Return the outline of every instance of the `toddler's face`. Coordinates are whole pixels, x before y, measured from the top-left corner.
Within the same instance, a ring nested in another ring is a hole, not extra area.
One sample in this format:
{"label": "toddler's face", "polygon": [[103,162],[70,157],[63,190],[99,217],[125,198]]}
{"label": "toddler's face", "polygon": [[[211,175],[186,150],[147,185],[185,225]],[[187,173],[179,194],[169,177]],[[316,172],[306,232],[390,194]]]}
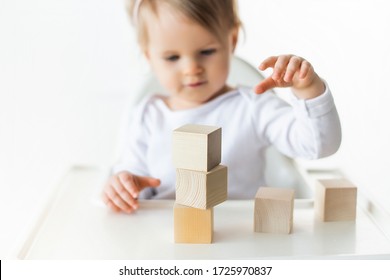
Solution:
{"label": "toddler's face", "polygon": [[227,88],[226,81],[228,75],[230,58],[233,52],[237,34],[232,31],[229,35],[227,33],[225,42],[221,42],[211,33],[200,25],[189,20],[182,16],[172,13],[166,7],[162,7],[158,16],[151,16],[147,23],[148,39],[148,43],[145,53],[156,75],[160,82],[170,93],[170,97],[167,103],[172,109],[182,109],[196,107],[225,92]]}

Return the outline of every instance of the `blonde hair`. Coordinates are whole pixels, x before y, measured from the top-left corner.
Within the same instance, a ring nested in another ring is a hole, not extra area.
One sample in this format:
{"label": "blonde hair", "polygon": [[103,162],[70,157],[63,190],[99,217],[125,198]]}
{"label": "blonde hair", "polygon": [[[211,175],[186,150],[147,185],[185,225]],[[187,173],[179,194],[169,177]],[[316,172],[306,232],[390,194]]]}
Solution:
{"label": "blonde hair", "polygon": [[159,5],[166,5],[193,21],[199,24],[215,36],[221,41],[225,40],[227,33],[236,28],[239,29],[241,25],[241,22],[239,18],[236,0],[128,0],[128,13],[136,29],[138,41],[142,49],[146,48],[148,40],[145,12],[151,12],[157,16]]}

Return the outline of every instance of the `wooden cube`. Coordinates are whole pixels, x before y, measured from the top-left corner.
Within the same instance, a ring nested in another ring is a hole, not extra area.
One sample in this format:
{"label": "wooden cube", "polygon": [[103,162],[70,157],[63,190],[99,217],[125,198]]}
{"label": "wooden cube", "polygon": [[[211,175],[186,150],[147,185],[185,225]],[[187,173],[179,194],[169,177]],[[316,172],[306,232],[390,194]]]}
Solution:
{"label": "wooden cube", "polygon": [[213,235],[214,218],[213,215],[213,208],[206,209],[206,210],[194,208],[182,205],[175,203],[174,208],[174,237],[175,243],[212,243]]}
{"label": "wooden cube", "polygon": [[254,232],[273,233],[283,233],[288,234],[292,231],[293,221],[294,195],[294,190],[290,189],[282,188],[260,187],[255,196],[254,217]]}
{"label": "wooden cube", "polygon": [[174,130],[173,133],[173,161],[176,168],[187,169],[201,171],[209,171],[221,162],[221,128],[212,126],[188,124]]}
{"label": "wooden cube", "polygon": [[356,211],[357,189],[352,183],[345,179],[324,179],[318,181],[316,188],[315,199],[315,208],[316,216],[322,221],[352,221],[356,219]]}
{"label": "wooden cube", "polygon": [[186,169],[176,169],[176,202],[183,205],[202,209],[206,209],[214,206],[226,200],[227,198],[227,177],[228,179],[227,166],[219,165],[208,172],[190,170]]}

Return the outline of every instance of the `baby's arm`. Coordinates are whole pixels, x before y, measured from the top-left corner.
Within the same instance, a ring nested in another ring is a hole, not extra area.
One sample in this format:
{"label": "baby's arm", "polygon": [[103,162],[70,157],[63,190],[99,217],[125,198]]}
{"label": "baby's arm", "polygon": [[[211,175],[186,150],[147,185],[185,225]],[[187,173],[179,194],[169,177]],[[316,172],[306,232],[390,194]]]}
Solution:
{"label": "baby's arm", "polygon": [[281,55],[279,56],[273,56],[266,59],[260,64],[259,69],[263,71],[269,68],[273,68],[273,72],[271,76],[265,79],[257,85],[255,86],[254,91],[259,94],[263,93],[268,90],[277,87],[291,87],[293,92],[298,99],[309,99],[314,98],[322,94],[325,90],[325,86],[323,82],[314,70],[311,64],[303,58],[293,55]]}
{"label": "baby's arm", "polygon": [[102,197],[103,195],[103,200],[107,206],[116,212],[122,211],[127,213],[131,213],[135,211],[139,206],[137,198],[141,190],[147,187],[158,187],[160,184],[160,180],[155,178],[142,176],[138,176],[126,171],[123,171],[116,174],[112,175],[106,183],[103,190]]}
{"label": "baby's arm", "polygon": [[291,98],[292,107],[272,95],[268,95],[259,99],[259,106],[262,105],[260,110],[258,106],[255,114],[260,114],[255,118],[260,120],[259,125],[258,132],[260,136],[265,138],[282,152],[291,157],[299,157],[309,159],[315,159],[331,155],[337,151],[341,142],[341,127],[339,117],[329,89],[316,73],[310,63],[303,58],[291,55],[284,55],[267,58],[259,67],[260,71],[269,68],[273,68],[273,74],[265,79],[255,86],[254,91],[259,94],[276,87],[291,87],[294,94],[297,98]]}

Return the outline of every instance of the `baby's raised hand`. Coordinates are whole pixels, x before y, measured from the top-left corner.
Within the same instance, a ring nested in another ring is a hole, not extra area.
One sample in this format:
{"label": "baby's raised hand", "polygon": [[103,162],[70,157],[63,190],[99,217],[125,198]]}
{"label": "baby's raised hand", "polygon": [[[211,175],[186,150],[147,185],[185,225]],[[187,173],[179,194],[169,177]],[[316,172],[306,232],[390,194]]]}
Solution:
{"label": "baby's raised hand", "polygon": [[137,199],[140,191],[146,187],[158,187],[160,184],[160,180],[151,177],[139,176],[129,173],[131,172],[123,171],[111,176],[104,187],[102,195],[104,201],[106,205],[114,211],[117,212],[124,211],[122,212],[130,213],[134,212],[139,206]]}
{"label": "baby's raised hand", "polygon": [[314,70],[312,66],[308,61],[301,57],[293,55],[282,55],[278,56],[273,56],[266,59],[260,64],[258,68],[263,71],[269,68],[273,68],[273,72],[271,76],[266,78],[257,85],[255,86],[254,91],[259,94],[263,93],[268,90],[277,87],[292,87],[292,90],[297,97],[303,99],[308,99],[313,98],[322,94],[325,88],[324,84]]}

